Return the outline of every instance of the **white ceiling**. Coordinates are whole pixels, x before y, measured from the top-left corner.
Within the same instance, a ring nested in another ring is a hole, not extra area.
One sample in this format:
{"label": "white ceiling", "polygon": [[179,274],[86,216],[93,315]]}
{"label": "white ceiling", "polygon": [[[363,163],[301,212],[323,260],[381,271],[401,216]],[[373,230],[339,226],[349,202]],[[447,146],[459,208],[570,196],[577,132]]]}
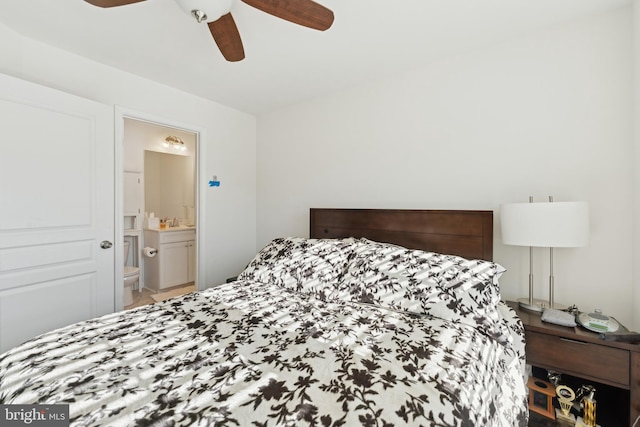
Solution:
{"label": "white ceiling", "polygon": [[205,24],[198,24],[172,0],[149,0],[126,6],[104,9],[93,6],[82,0],[0,0],[0,22],[25,36],[47,43],[94,60],[198,95],[242,111],[257,114],[411,68],[474,47],[523,34],[543,27],[581,18],[630,4],[632,0],[316,0],[334,11],[336,21],[327,32],[320,32],[295,25],[259,11],[238,0],[231,9],[244,43],[246,59],[236,64],[224,61]]}

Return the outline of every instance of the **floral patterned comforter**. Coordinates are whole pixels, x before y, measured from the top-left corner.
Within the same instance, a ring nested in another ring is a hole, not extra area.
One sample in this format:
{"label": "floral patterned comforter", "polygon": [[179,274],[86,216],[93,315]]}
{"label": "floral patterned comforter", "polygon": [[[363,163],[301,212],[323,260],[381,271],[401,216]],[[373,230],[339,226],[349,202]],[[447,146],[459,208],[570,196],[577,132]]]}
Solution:
{"label": "floral patterned comforter", "polygon": [[0,404],[69,403],[72,426],[346,426],[526,426],[528,416],[524,378],[524,331],[514,312],[500,302],[496,304],[497,321],[504,326],[501,334],[458,316],[448,319],[382,304],[318,295],[248,278],[257,270],[249,268],[237,281],[160,303],[79,323],[42,335],[0,356]]}

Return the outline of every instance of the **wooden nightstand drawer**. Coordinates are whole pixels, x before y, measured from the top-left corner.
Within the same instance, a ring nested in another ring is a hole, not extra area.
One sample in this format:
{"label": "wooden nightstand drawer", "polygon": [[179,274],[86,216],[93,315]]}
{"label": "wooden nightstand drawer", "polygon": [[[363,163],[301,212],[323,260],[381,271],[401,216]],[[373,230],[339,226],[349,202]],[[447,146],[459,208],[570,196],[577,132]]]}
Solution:
{"label": "wooden nightstand drawer", "polygon": [[528,364],[556,370],[577,376],[628,389],[629,385],[630,371],[629,351],[586,342],[567,339],[557,336],[528,331],[526,331],[526,351]]}
{"label": "wooden nightstand drawer", "polygon": [[[628,390],[628,400],[623,391],[621,397],[613,400],[621,405],[610,402],[608,408],[603,400],[599,400],[598,419],[604,426],[631,426],[640,415],[640,344],[600,340],[597,334],[579,327],[569,328],[543,322],[539,313],[520,310],[517,302],[508,302],[522,320],[525,329],[526,341],[526,354],[528,363],[535,367],[553,370],[576,377],[609,385],[622,390]],[[621,390],[614,390],[614,395]]]}

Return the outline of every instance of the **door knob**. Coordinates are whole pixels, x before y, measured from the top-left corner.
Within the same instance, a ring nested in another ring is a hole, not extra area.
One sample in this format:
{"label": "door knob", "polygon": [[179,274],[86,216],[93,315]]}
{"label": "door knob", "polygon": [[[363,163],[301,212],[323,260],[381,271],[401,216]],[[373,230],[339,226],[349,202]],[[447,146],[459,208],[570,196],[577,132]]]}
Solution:
{"label": "door knob", "polygon": [[108,249],[112,247],[113,246],[112,242],[105,240],[100,243],[100,247],[103,249]]}

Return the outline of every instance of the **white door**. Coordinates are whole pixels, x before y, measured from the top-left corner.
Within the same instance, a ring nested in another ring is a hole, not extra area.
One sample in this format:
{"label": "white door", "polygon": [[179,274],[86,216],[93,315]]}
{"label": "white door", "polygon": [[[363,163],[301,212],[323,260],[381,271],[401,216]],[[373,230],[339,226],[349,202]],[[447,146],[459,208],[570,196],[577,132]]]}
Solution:
{"label": "white door", "polygon": [[186,283],[188,282],[188,269],[189,263],[188,256],[189,252],[188,243],[187,241],[173,243],[161,244],[159,249],[161,277],[161,282],[159,287],[162,289]]}
{"label": "white door", "polygon": [[0,74],[0,353],[42,332],[114,311],[114,252],[114,193],[114,159],[113,110],[108,106]]}
{"label": "white door", "polygon": [[124,207],[124,216],[136,216],[141,215],[142,207],[144,203],[144,192],[142,184],[142,180],[143,174],[140,172],[124,172],[124,178],[123,182],[124,190],[124,197],[123,201]]}

